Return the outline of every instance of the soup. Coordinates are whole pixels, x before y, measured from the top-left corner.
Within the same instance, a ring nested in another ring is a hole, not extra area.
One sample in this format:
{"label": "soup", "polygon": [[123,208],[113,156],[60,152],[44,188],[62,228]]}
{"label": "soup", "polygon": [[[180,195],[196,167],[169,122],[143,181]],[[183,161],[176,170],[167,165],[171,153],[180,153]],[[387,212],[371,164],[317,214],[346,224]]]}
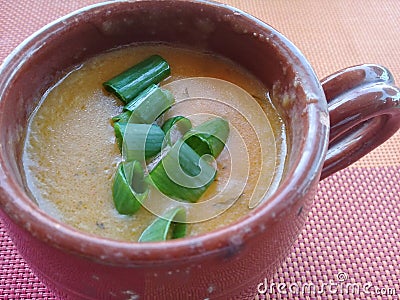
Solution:
{"label": "soup", "polygon": [[[198,202],[205,203],[211,197],[220,193],[225,188],[228,198],[234,186],[243,185],[231,203],[225,204],[223,199],[212,203],[212,207],[223,207],[211,215],[203,216],[188,224],[187,236],[199,235],[227,225],[239,219],[277,188],[283,172],[286,155],[285,125],[268,97],[268,90],[255,78],[241,67],[226,59],[213,54],[163,45],[137,45],[108,52],[91,59],[70,72],[44,94],[36,110],[30,118],[23,153],[23,164],[28,188],[40,208],[51,216],[80,230],[106,238],[128,241],[137,241],[141,233],[155,218],[151,208],[143,207],[131,216],[120,215],[115,209],[112,197],[112,185],[117,166],[122,160],[110,119],[122,111],[122,102],[104,90],[102,83],[129,67],[155,53],[166,59],[171,67],[171,75],[159,85],[170,91],[178,101],[162,118],[180,115],[187,116],[196,125],[210,115],[221,116],[229,122],[232,134],[228,138],[225,148],[216,160],[218,173],[216,179]],[[232,186],[226,185],[229,181],[233,182]]]}

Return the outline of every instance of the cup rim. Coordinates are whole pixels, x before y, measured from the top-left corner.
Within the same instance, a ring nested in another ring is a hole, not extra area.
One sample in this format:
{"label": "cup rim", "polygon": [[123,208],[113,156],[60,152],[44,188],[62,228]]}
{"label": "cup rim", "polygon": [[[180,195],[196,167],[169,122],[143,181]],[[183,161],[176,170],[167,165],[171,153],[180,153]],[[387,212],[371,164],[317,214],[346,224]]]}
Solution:
{"label": "cup rim", "polygon": [[[172,261],[181,259],[185,257],[201,257],[206,252],[214,252],[233,245],[242,244],[248,239],[253,238],[265,230],[264,225],[269,220],[278,221],[280,216],[285,213],[286,209],[295,203],[296,197],[304,196],[309,190],[312,183],[318,181],[324,160],[328,144],[329,125],[322,121],[322,115],[328,119],[325,96],[319,81],[309,63],[297,47],[283,35],[269,25],[249,14],[229,5],[207,0],[178,0],[182,2],[200,3],[218,9],[227,9],[232,12],[238,12],[250,21],[262,26],[275,34],[275,38],[281,46],[290,51],[291,58],[296,62],[296,68],[299,78],[305,78],[309,80],[300,81],[310,100],[308,104],[307,125],[302,154],[295,163],[295,167],[288,171],[285,179],[278,189],[266,201],[255,208],[243,218],[229,225],[211,232],[201,235],[163,242],[139,243],[113,240],[82,232],[64,223],[57,220],[40,210],[11,176],[7,176],[8,172],[3,157],[0,157],[0,178],[2,183],[0,201],[3,211],[15,222],[39,239],[56,247],[97,260],[115,263],[152,263],[165,260]],[[12,69],[15,65],[14,60],[23,63],[23,56],[26,51],[35,40],[52,32],[77,17],[98,8],[103,8],[123,2],[133,2],[128,0],[108,1],[87,6],[70,13],[52,22],[38,30],[26,39],[7,56],[0,68],[0,97],[7,82],[6,75],[12,74]],[[143,1],[161,1],[159,0],[139,0]]]}

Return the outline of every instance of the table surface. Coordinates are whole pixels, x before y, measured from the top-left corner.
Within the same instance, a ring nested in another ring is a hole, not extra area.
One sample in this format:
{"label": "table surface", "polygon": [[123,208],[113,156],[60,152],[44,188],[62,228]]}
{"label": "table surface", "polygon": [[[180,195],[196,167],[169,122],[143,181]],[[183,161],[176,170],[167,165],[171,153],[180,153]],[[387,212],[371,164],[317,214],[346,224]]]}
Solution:
{"label": "table surface", "polygon": [[[394,137],[356,163],[320,182],[314,205],[304,229],[286,260],[268,284],[275,283],[293,287],[294,294],[284,295],[276,288],[259,295],[255,287],[255,299],[273,298],[308,299],[400,299],[400,201],[399,197],[400,167],[400,132]],[[377,63],[388,67],[400,83],[400,1],[394,0],[334,0],[268,0],[225,0],[226,3],[248,12],[272,25],[296,44],[312,64],[320,79],[342,68],[362,63]],[[83,6],[101,1],[87,0],[13,0],[0,0],[0,62],[25,38],[49,22]],[[0,299],[56,299],[35,276],[18,253],[6,233],[0,219]],[[340,290],[330,283],[348,283],[361,287],[361,292]],[[308,292],[301,294],[298,288],[310,283],[319,289],[316,293]]]}

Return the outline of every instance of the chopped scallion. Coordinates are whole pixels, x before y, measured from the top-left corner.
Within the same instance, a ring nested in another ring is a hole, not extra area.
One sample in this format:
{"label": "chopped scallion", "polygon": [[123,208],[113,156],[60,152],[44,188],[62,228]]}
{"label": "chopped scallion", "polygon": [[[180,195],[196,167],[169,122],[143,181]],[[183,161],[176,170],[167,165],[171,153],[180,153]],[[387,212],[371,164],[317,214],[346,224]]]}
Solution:
{"label": "chopped scallion", "polygon": [[[158,86],[161,81],[169,76],[171,72],[168,64],[161,56],[153,55],[111,79],[103,83],[104,88],[115,95],[125,103],[123,110],[120,114],[112,118],[116,139],[124,161],[118,165],[112,188],[112,193],[115,206],[120,214],[131,215],[137,211],[150,192],[148,184],[152,184],[163,194],[174,199],[193,203],[198,201],[215,179],[217,172],[214,159],[219,155],[224,148],[229,134],[229,125],[227,121],[221,118],[214,118],[193,128],[190,120],[182,116],[175,116],[164,122],[162,128],[155,124],[156,120],[173,105],[174,99],[172,93]],[[180,238],[186,236],[186,211],[184,207],[175,207],[153,221],[143,232],[139,238],[139,242],[164,241],[170,239]],[[147,170],[145,178],[144,166]]]}
{"label": "chopped scallion", "polygon": [[113,200],[118,213],[126,215],[133,215],[141,206],[141,202],[147,197],[148,191],[147,183],[144,179],[144,173],[141,164],[137,161],[133,161],[129,162],[124,162],[119,164],[114,180],[112,190]]}
{"label": "chopped scallion", "polygon": [[181,140],[180,140],[174,144],[168,152],[149,173],[149,179],[163,194],[172,198],[186,201],[195,202],[201,197],[215,178],[217,171],[204,157],[200,157],[193,149]]}
{"label": "chopped scallion", "polygon": [[163,58],[158,55],[153,55],[109,80],[103,83],[104,88],[108,91],[114,94],[125,103],[128,103],[141,93],[145,89],[152,84],[157,84],[170,75],[170,68],[167,62]]}
{"label": "chopped scallion", "polygon": [[164,112],[171,107],[174,102],[173,95],[167,90],[161,89],[156,84],[152,84],[126,105],[124,107],[125,111],[130,111],[131,113],[129,121],[131,123],[141,123],[148,124],[152,123]]}
{"label": "chopped scallion", "polygon": [[194,127],[185,134],[183,138],[186,144],[187,144],[201,156],[205,154],[209,154],[216,158],[220,154],[224,147],[229,134],[229,123],[225,120],[221,118],[214,118],[199,125]]}
{"label": "chopped scallion", "polygon": [[155,124],[140,124],[128,123],[123,126],[119,125],[119,127],[124,129],[123,135],[122,152],[123,156],[126,161],[130,161],[134,160],[143,161],[155,156],[161,151],[162,146],[165,135],[161,128]]}
{"label": "chopped scallion", "polygon": [[123,112],[113,117],[112,120],[114,123],[117,122],[124,123],[128,123],[131,115],[131,112],[129,111],[123,111]]}
{"label": "chopped scallion", "polygon": [[176,141],[183,137],[183,136],[186,132],[192,128],[192,125],[190,120],[182,116],[176,116],[169,119],[163,124],[162,129],[164,131],[166,140],[169,145],[173,145]]}
{"label": "chopped scallion", "polygon": [[172,239],[181,238],[186,235],[186,225],[185,220],[186,216],[186,212],[184,208],[179,207],[174,209],[170,210],[164,215],[155,219],[143,232],[139,238],[138,242],[148,242],[165,241],[170,238]]}
{"label": "chopped scallion", "polygon": [[126,127],[126,123],[121,122],[117,121],[119,122],[114,122],[113,126],[114,128],[114,132],[118,146],[120,150],[121,153],[122,151],[122,147],[124,135]]}

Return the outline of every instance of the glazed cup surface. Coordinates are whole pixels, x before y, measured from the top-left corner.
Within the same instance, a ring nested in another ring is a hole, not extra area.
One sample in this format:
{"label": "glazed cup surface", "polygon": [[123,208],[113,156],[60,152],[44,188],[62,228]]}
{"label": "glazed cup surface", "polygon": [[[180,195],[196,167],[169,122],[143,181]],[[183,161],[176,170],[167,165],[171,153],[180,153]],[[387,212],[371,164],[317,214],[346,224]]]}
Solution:
{"label": "glazed cup surface", "polygon": [[[126,299],[132,296],[151,299],[163,295],[163,299],[250,298],[256,293],[257,284],[265,277],[271,275],[279,265],[303,226],[319,180],[328,145],[329,123],[328,108],[322,87],[305,58],[285,37],[271,27],[244,13],[227,6],[205,1],[150,1],[112,2],[92,6],[72,14],[51,24],[27,40],[7,58],[0,71],[0,128],[0,180],[1,184],[0,213],[8,232],[21,254],[39,277],[60,296],[67,299]],[[43,93],[68,70],[97,54],[129,44],[143,42],[160,42],[214,52],[226,57],[246,68],[265,84],[288,127],[290,148],[286,174],[279,189],[263,204],[237,223],[206,235],[163,243],[140,244],[114,241],[88,235],[58,222],[40,210],[29,197],[24,184],[21,162],[22,146],[27,122]]]}

